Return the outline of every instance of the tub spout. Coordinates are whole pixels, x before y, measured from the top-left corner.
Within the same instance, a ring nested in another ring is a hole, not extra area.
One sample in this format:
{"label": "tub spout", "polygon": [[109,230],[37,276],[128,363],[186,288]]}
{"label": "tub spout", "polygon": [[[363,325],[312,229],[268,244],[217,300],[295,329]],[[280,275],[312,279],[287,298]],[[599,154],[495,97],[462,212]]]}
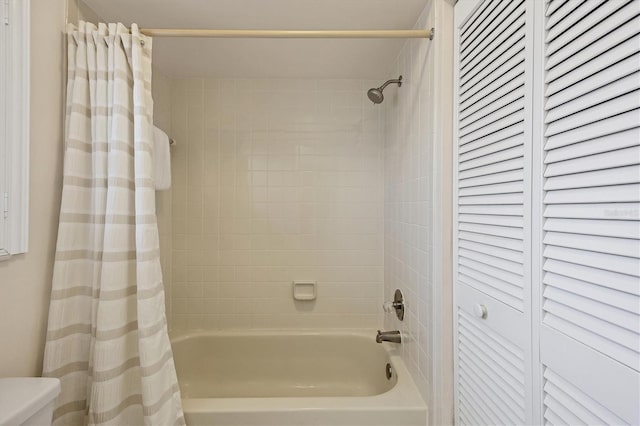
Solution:
{"label": "tub spout", "polygon": [[383,332],[379,330],[377,332],[376,341],[377,343],[381,343],[384,341],[401,344],[401,336],[400,331],[387,331]]}

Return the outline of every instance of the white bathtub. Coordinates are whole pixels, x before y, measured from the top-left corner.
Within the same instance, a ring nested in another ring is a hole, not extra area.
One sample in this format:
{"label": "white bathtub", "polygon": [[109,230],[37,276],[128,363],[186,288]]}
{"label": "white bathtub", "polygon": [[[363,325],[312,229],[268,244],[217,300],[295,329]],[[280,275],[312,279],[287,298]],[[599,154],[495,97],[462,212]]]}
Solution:
{"label": "white bathtub", "polygon": [[[399,356],[394,353],[394,344],[376,344],[373,331],[264,331],[196,332],[185,334],[173,334],[172,343],[187,425],[244,426],[291,426],[295,425],[352,426],[426,426],[427,409]],[[386,376],[386,364],[391,363],[393,374],[389,380]]]}

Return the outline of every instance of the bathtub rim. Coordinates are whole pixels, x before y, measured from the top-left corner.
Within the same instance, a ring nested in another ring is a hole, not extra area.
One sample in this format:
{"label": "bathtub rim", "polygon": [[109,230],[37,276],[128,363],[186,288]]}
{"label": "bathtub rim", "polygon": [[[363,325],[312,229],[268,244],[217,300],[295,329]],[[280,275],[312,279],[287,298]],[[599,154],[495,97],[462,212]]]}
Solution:
{"label": "bathtub rim", "polygon": [[[229,413],[246,412],[250,413],[271,412],[310,412],[330,410],[347,411],[422,411],[426,413],[428,408],[401,357],[402,346],[383,341],[382,346],[387,353],[391,364],[397,376],[397,382],[391,389],[378,395],[364,396],[352,396],[286,397],[234,397],[212,398],[182,398],[184,413]],[[277,335],[294,336],[300,335],[309,336],[352,336],[375,341],[376,329],[285,329],[281,330],[267,329],[241,329],[207,330],[174,330],[169,333],[172,344],[199,337],[234,336],[244,337]]]}

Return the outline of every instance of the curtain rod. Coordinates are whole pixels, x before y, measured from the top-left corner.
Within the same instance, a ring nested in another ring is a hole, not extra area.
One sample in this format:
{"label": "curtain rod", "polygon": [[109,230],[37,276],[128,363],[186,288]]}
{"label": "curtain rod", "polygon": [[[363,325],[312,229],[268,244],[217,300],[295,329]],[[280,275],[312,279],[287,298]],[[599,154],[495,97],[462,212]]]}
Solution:
{"label": "curtain rod", "polygon": [[434,28],[422,30],[212,30],[190,29],[139,29],[142,34],[153,37],[190,37],[213,38],[379,38],[424,38],[433,39]]}

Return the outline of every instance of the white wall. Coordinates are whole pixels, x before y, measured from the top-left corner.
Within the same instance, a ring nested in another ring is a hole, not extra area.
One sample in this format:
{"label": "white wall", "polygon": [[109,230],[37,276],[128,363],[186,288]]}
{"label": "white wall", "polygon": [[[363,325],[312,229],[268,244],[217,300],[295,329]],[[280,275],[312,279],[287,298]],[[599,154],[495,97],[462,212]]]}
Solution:
{"label": "white wall", "polygon": [[430,424],[453,424],[453,286],[452,222],[453,218],[453,94],[453,36],[455,0],[434,0],[435,21],[439,29],[438,38],[434,43],[435,59],[433,100],[435,104],[434,115],[434,146],[433,167],[434,173],[433,190],[433,247],[438,248],[432,252],[434,268],[432,272],[433,282],[433,334],[432,393],[430,417]]}
{"label": "white wall", "polygon": [[451,354],[450,335],[445,335],[450,328],[451,309],[445,299],[450,293],[450,221],[442,219],[450,217],[450,169],[442,164],[451,148],[450,124],[452,111],[447,97],[451,97],[451,77],[445,74],[451,65],[443,51],[446,47],[448,24],[443,13],[452,7],[444,0],[431,0],[416,23],[416,28],[436,28],[435,40],[408,40],[390,70],[390,78],[403,74],[403,84],[401,88],[389,86],[384,104],[385,224],[385,300],[392,300],[396,288],[400,288],[405,297],[405,318],[402,323],[392,314],[385,315],[385,329],[401,329],[403,336],[402,355],[423,397],[428,404],[431,425],[451,422],[450,403],[441,399],[451,385],[443,382],[443,376],[449,380],[452,373],[451,361],[442,360],[442,352]]}
{"label": "white wall", "polygon": [[[434,138],[433,129],[433,116],[434,52],[433,43],[428,40],[409,40],[405,44],[390,72],[391,76],[403,75],[403,84],[401,88],[391,86],[387,89],[388,95],[384,105],[385,150],[385,295],[387,300],[392,300],[394,291],[397,287],[403,292],[406,302],[405,319],[401,324],[394,315],[386,315],[385,328],[403,330],[403,356],[426,401],[430,402],[431,390],[432,338],[432,277],[432,225],[433,175],[432,171]],[[427,7],[420,18],[419,23],[429,27],[433,26],[433,0]]]}
{"label": "white wall", "polygon": [[[356,80],[195,80],[173,81],[172,130],[178,144],[173,150],[173,278],[172,305],[173,328],[320,327],[377,327],[380,323],[383,271],[383,211],[381,139],[379,128],[379,109],[366,100],[366,88],[379,83]],[[291,280],[317,280],[319,298],[314,302],[294,302],[291,293]]]}

